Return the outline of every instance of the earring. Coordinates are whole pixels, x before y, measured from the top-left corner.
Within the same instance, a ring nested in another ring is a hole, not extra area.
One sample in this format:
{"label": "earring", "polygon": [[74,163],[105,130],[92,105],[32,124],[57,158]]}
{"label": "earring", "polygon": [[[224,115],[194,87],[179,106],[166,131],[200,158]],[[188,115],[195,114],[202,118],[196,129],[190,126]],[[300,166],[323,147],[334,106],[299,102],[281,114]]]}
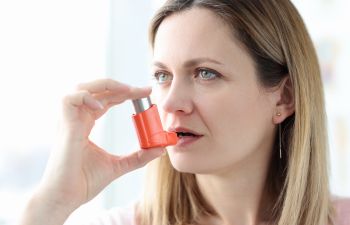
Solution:
{"label": "earring", "polygon": [[[279,134],[279,156],[281,160],[282,158],[282,145],[281,130],[281,123],[279,123],[278,128],[279,132],[278,130]],[[276,113],[277,116],[281,116],[281,113],[279,112]]]}
{"label": "earring", "polygon": [[281,130],[281,124],[279,124],[279,154],[281,160],[282,158],[282,145]]}

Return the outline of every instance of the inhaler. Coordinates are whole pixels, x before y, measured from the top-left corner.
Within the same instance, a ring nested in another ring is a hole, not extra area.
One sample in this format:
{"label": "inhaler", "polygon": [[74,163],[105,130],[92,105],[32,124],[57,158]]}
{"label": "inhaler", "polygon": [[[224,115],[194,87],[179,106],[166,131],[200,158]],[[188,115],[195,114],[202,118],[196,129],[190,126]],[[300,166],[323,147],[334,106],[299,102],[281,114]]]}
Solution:
{"label": "inhaler", "polygon": [[176,145],[178,138],[176,132],[170,132],[164,131],[161,122],[158,110],[157,105],[151,103],[150,97],[145,97],[147,98],[143,98],[132,100],[136,114],[132,116],[134,124],[137,134],[140,146],[143,149],[147,149],[157,147],[165,147],[171,145]]}

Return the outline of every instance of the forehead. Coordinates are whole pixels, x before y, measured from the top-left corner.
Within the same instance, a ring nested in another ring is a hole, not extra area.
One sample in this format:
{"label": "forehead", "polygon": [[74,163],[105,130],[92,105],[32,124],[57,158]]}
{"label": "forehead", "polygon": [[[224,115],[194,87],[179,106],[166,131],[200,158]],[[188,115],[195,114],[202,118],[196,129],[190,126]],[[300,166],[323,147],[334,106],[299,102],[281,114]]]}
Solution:
{"label": "forehead", "polygon": [[234,39],[232,29],[222,19],[213,12],[207,9],[197,7],[171,15],[164,20],[159,27],[155,38],[154,49],[154,58],[158,58],[165,59],[169,56],[173,57],[175,56],[188,58],[193,56],[220,57],[233,57],[232,53],[234,52],[240,54],[242,50],[239,46],[237,41]]}

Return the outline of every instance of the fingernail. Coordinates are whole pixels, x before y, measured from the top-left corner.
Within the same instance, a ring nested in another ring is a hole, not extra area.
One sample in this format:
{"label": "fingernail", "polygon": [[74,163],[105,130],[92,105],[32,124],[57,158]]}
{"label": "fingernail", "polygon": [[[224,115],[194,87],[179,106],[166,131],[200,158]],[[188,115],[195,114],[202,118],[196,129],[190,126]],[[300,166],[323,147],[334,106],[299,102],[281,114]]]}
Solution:
{"label": "fingernail", "polygon": [[95,103],[98,107],[98,108],[103,109],[104,109],[104,107],[102,103],[100,101],[96,100]]}

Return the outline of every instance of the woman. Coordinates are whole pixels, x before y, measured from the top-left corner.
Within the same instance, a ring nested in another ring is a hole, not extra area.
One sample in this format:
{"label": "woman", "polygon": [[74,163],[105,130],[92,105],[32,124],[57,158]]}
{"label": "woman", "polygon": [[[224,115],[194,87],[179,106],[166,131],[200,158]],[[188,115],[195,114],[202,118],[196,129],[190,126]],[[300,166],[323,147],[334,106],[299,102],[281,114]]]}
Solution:
{"label": "woman", "polygon": [[335,224],[350,224],[350,200],[330,198],[327,168],[327,149],[323,89],[315,50],[301,17],[289,0],[269,0],[263,1],[241,0],[170,0],[158,12],[151,24],[150,39],[153,52],[154,74],[157,84],[153,91],[154,100],[159,106],[162,122],[166,130],[178,132],[179,144],[162,149],[142,150],[123,157],[110,155],[90,141],[88,137],[96,119],[103,115],[109,108],[126,100],[149,96],[150,88],[134,88],[112,80],[100,80],[80,85],[77,92],[66,97],[63,103],[63,119],[60,140],[49,162],[43,181],[25,211],[21,224],[63,224],[70,213],[95,196],[114,179],[155,159],[150,166],[151,179],[144,200],[126,214],[121,211],[107,213],[97,224],[179,225],[184,224],[250,224],[306,225]]}

